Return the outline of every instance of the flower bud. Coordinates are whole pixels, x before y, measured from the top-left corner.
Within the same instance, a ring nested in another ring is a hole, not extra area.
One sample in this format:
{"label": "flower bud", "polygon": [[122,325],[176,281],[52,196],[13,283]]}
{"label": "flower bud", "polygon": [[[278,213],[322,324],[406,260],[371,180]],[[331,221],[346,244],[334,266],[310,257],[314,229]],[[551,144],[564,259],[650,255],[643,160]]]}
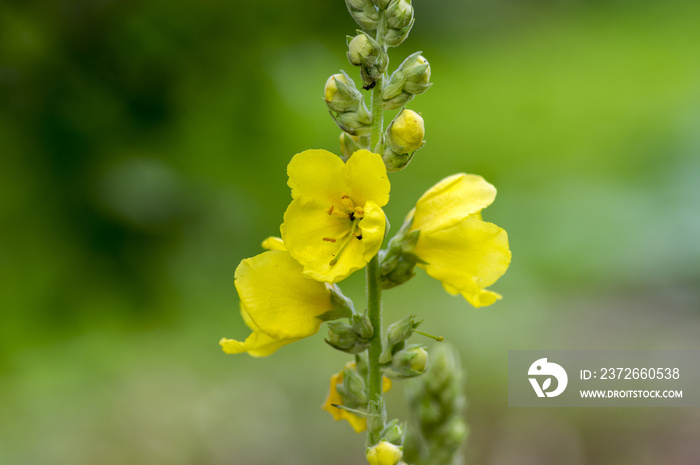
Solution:
{"label": "flower bud", "polygon": [[403,456],[402,448],[382,439],[378,444],[371,447],[366,450],[366,459],[370,465],[397,465]]}
{"label": "flower bud", "polygon": [[379,17],[379,13],[374,6],[371,0],[346,0],[346,5],[350,14],[362,28],[372,30],[377,28]]}
{"label": "flower bud", "polygon": [[353,329],[358,336],[364,340],[368,340],[372,337],[373,333],[373,328],[371,322],[367,313],[361,315],[357,314],[353,315],[351,319]]}
{"label": "flower bud", "polygon": [[389,28],[386,33],[384,37],[384,42],[387,46],[394,47],[399,45],[407,38],[412,27],[416,19],[412,19],[410,23],[406,27],[399,29]]}
{"label": "flower bud", "polygon": [[394,419],[381,431],[381,437],[391,443],[397,445],[403,445],[406,429],[405,424],[400,423],[398,419]]}
{"label": "flower bud", "polygon": [[346,398],[348,402],[344,405],[351,407],[352,406],[357,406],[366,404],[368,400],[364,381],[354,369],[346,368],[343,371],[343,378],[342,385],[338,386],[339,390]]}
{"label": "flower bud", "polygon": [[424,145],[424,134],[425,136],[424,122],[421,116],[412,110],[404,109],[390,124],[385,134],[385,141],[388,147],[395,152],[399,154],[405,154],[410,153],[420,148]]}
{"label": "flower bud", "polygon": [[415,152],[411,153],[400,154],[393,151],[390,147],[386,147],[382,155],[383,160],[386,166],[387,172],[395,172],[399,171],[403,169],[409,164],[412,159]]}
{"label": "flower bud", "polygon": [[421,321],[416,321],[414,315],[410,315],[390,325],[387,330],[387,338],[388,344],[393,346],[405,341],[411,337],[416,329],[420,325]]}
{"label": "flower bud", "polygon": [[349,134],[361,136],[369,134],[371,130],[371,116],[363,104],[358,107],[358,112],[352,111],[346,112],[335,115],[331,114],[338,127]]}
{"label": "flower bud", "polygon": [[[404,60],[397,70],[392,74],[388,82],[383,89],[383,95],[384,105],[386,109],[400,108],[401,102],[405,103],[411,99],[413,95],[419,94],[424,92],[431,86],[430,79],[431,71],[429,63],[421,54],[421,52],[415,52]],[[390,108],[386,103],[392,102]]]}
{"label": "flower bud", "polygon": [[388,63],[388,58],[382,47],[372,38],[362,31],[358,31],[358,35],[354,37],[348,36],[348,49],[347,56],[350,63],[361,68],[361,74],[364,85],[363,89],[369,89],[375,86],[376,81],[384,72]]}
{"label": "flower bud", "polygon": [[387,24],[390,29],[401,29],[411,24],[414,14],[413,8],[410,3],[410,1],[404,0],[393,0],[388,6],[386,10],[386,20]]}
{"label": "flower bud", "polygon": [[358,353],[364,351],[367,347],[369,342],[360,337],[355,331],[352,326],[346,323],[338,321],[334,321],[329,323],[328,324],[328,338],[324,341],[335,349],[349,353]]}
{"label": "flower bud", "polygon": [[364,137],[351,135],[342,131],[339,138],[343,161],[347,161],[352,154],[360,149],[367,148],[369,144],[369,138],[365,136]]}
{"label": "flower bud", "polygon": [[397,377],[414,377],[425,373],[428,367],[428,352],[420,346],[416,345],[412,345],[394,354],[391,367]]}
{"label": "flower bud", "polygon": [[376,64],[380,53],[380,47],[376,41],[363,32],[361,32],[356,36],[352,38],[348,36],[348,49],[347,56],[350,63],[356,66],[370,67]]}
{"label": "flower bud", "polygon": [[362,104],[362,96],[355,86],[354,82],[346,73],[341,71],[341,73],[335,74],[328,78],[324,90],[324,99],[331,110],[339,113],[351,111],[357,111],[358,107]]}

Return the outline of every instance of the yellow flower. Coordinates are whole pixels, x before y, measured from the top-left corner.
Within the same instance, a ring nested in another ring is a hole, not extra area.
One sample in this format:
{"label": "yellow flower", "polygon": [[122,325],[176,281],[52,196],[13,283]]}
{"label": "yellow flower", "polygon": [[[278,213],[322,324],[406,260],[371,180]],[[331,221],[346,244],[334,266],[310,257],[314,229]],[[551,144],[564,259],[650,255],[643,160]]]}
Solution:
{"label": "yellow flower", "polygon": [[225,353],[232,354],[246,352],[253,356],[260,357],[270,355],[282,346],[316,333],[322,321],[317,317],[332,309],[331,290],[326,284],[305,277],[302,273],[302,267],[284,250],[280,240],[275,238],[269,238],[263,243],[266,248],[273,249],[241,262],[235,271],[235,284],[240,299],[241,313],[245,323],[253,332],[244,342],[223,338],[220,343]]}
{"label": "yellow flower", "polygon": [[[366,418],[358,416],[346,410],[333,406],[336,405],[343,405],[343,399],[336,387],[343,382],[343,373],[342,371],[331,376],[330,387],[328,395],[321,409],[328,411],[337,422],[344,419],[348,421],[355,432],[359,433],[365,430],[367,426]],[[392,383],[389,378],[383,377],[383,392],[387,392],[392,388]],[[345,368],[355,369],[355,362],[348,362]]]}
{"label": "yellow flower", "polygon": [[482,221],[480,211],[495,200],[496,189],[481,177],[462,173],[445,178],[426,192],[418,201],[415,208],[408,216],[406,221],[412,221],[411,231],[420,230],[413,253],[426,263],[417,263],[432,277],[441,281],[446,290],[453,295],[460,294],[475,307],[490,305],[502,297],[498,294],[485,289],[503,275],[509,266],[511,258],[506,231],[494,224]]}
{"label": "yellow flower", "polygon": [[367,264],[377,253],[384,238],[385,226],[385,215],[381,208],[388,202],[390,186],[381,156],[365,150],[356,151],[345,164],[338,156],[324,150],[308,150],[294,156],[288,167],[289,182],[293,200],[286,211],[281,229],[282,239],[291,256],[303,266],[303,274],[318,281],[333,283],[340,281]]}

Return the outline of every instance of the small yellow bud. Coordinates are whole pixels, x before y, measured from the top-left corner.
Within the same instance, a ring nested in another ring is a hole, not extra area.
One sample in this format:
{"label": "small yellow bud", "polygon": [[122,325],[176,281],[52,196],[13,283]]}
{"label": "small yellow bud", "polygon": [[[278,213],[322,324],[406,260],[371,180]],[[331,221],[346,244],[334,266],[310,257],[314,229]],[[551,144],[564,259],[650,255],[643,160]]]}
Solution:
{"label": "small yellow bud", "polygon": [[348,83],[343,74],[335,74],[329,77],[325,85],[324,94],[324,98],[327,103],[332,101],[334,96],[337,94],[338,90],[336,80],[338,80],[348,85]]}
{"label": "small yellow bud", "polygon": [[414,151],[422,147],[425,134],[423,117],[411,110],[405,109],[396,117],[389,127],[387,141],[388,145],[396,152],[400,154],[409,153]]}
{"label": "small yellow bud", "polygon": [[428,354],[426,350],[420,347],[411,350],[416,354],[410,361],[410,368],[415,371],[420,372],[424,372],[427,368],[428,358]]}
{"label": "small yellow bud", "polygon": [[366,454],[366,459],[370,465],[397,465],[402,457],[402,448],[382,439],[379,443],[372,447],[367,449]]}

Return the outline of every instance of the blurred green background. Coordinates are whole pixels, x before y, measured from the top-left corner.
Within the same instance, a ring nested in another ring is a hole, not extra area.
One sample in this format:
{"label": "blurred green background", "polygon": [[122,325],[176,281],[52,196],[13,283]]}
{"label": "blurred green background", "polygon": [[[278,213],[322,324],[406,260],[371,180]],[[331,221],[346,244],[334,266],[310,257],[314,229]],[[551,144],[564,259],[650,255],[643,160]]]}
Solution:
{"label": "blurred green background", "polygon": [[[239,316],[233,274],[240,259],[260,253],[260,240],[277,232],[289,198],[285,166],[292,155],[310,147],[337,150],[338,133],[321,98],[326,77],[342,68],[357,76],[344,57],[344,37],[356,28],[342,1],[156,1],[62,0],[50,2],[3,0],[0,9],[0,465],[165,464],[362,464],[364,438],[320,410],[330,377],[349,358],[323,344],[324,330],[265,359],[223,355],[217,343],[222,336],[244,338],[247,333]],[[483,214],[508,231],[514,258],[508,273],[492,288],[506,297],[494,306],[478,310],[442,291],[440,284],[421,273],[408,285],[385,293],[385,312],[388,323],[412,312],[425,320],[424,331],[440,334],[459,347],[468,376],[470,438],[464,454],[468,464],[696,464],[700,453],[699,409],[516,409],[507,407],[507,351],[517,349],[700,349],[700,3],[696,1],[470,0],[414,0],[417,22],[408,40],[391,54],[392,68],[413,51],[422,50],[432,65],[434,88],[408,105],[425,117],[427,144],[405,171],[392,176],[392,201],[386,209],[395,230],[420,194],[444,176],[460,171],[480,174],[499,188],[498,199]],[[356,272],[342,287],[359,303],[363,293],[362,275]],[[390,414],[405,416],[401,385],[389,392]]]}

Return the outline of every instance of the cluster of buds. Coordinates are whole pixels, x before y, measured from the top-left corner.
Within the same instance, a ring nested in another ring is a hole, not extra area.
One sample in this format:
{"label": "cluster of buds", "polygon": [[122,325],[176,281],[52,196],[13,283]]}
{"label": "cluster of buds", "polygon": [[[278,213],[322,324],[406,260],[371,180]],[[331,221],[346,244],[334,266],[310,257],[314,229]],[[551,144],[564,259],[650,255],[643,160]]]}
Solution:
{"label": "cluster of buds", "polygon": [[393,110],[402,107],[416,95],[421,94],[431,87],[432,83],[430,81],[431,69],[429,63],[421,54],[423,52],[416,52],[404,60],[397,70],[391,76],[388,82],[383,89],[383,94],[384,108],[387,110]]}
{"label": "cluster of buds", "polygon": [[369,134],[371,121],[371,115],[364,104],[362,95],[357,89],[353,81],[345,72],[341,71],[341,73],[335,74],[328,78],[324,90],[324,99],[336,124],[345,132],[349,134],[359,136]]}
{"label": "cluster of buds", "polygon": [[432,353],[433,358],[431,368],[428,373],[408,386],[407,395],[411,411],[417,430],[411,429],[406,454],[411,463],[415,465],[444,464],[459,463],[459,450],[468,433],[467,426],[464,421],[466,398],[463,392],[463,377],[461,365],[457,351],[449,345],[441,344]]}
{"label": "cluster of buds", "polygon": [[347,353],[358,354],[366,350],[369,345],[373,332],[370,320],[366,314],[361,315],[355,314],[350,317],[350,324],[340,321],[333,321],[328,324],[328,338],[325,340],[327,344],[336,349]]}
{"label": "cluster of buds", "polygon": [[382,156],[388,171],[393,172],[398,171],[406,167],[411,160],[416,150],[420,149],[425,143],[424,139],[425,131],[423,118],[415,112],[404,108],[392,121],[389,125],[384,135],[384,141],[385,147]]}
{"label": "cluster of buds", "polygon": [[398,46],[406,39],[414,23],[414,11],[410,0],[346,0],[346,4],[350,14],[357,23],[364,29],[370,31],[379,29],[381,19],[380,12],[384,11],[384,25],[385,31],[383,39],[385,44],[392,47]]}
{"label": "cluster of buds", "polygon": [[348,48],[347,57],[350,63],[356,66],[360,67],[361,75],[364,84],[363,88],[367,90],[372,88],[387,68],[388,62],[388,58],[384,49],[378,42],[363,31],[357,31],[358,33],[355,37],[347,36],[347,42]]}

